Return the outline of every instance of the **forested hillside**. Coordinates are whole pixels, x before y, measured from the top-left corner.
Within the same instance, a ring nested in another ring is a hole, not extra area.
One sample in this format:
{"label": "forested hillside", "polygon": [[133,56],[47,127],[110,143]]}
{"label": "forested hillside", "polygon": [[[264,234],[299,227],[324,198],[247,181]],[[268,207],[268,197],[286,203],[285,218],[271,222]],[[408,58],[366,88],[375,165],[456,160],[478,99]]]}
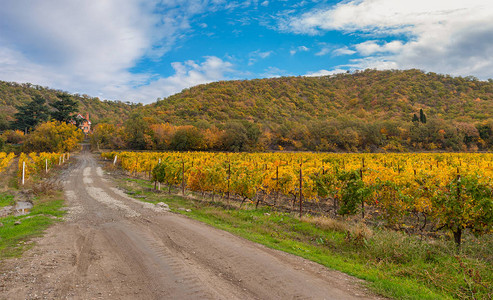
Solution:
{"label": "forested hillside", "polygon": [[[493,81],[480,81],[472,77],[462,78],[423,72],[418,70],[396,71],[367,70],[350,74],[316,77],[287,77],[267,79],[217,82],[193,87],[143,108],[143,116],[147,116],[147,122],[153,124],[168,123],[172,125],[193,125],[200,129],[217,129],[224,132],[219,148],[241,150],[249,148],[278,149],[337,151],[371,151],[382,150],[397,151],[420,150],[449,150],[453,151],[487,149],[493,145]],[[242,139],[246,142],[232,145],[231,138]],[[165,147],[158,141],[145,147]],[[157,135],[151,127],[147,134],[149,138]],[[159,133],[166,129],[160,128]]]}
{"label": "forested hillside", "polygon": [[[10,122],[14,120],[14,115],[17,111],[15,107],[28,104],[36,96],[40,96],[45,99],[49,104],[59,100],[58,94],[68,94],[65,92],[27,83],[20,83],[0,81],[0,125]],[[91,120],[96,123],[101,122],[109,122],[120,121],[126,118],[131,111],[141,105],[139,105],[117,101],[102,101],[98,98],[90,97],[86,95],[80,95],[76,94],[71,97],[79,103],[78,111],[85,116],[88,112]]]}
{"label": "forested hillside", "polygon": [[382,71],[368,70],[351,74],[339,74],[334,76],[314,77],[288,77],[268,79],[217,82],[190,88],[148,107],[157,111],[163,120],[173,123],[188,122],[203,119],[214,122],[222,122],[234,119],[247,119],[267,125],[291,122],[302,122],[346,116],[370,121],[389,120],[410,121],[414,113],[423,108],[429,116],[450,120],[466,122],[481,121],[492,117],[493,107],[493,81],[487,82],[466,78],[445,76],[431,73],[424,73],[418,70],[398,71]]}

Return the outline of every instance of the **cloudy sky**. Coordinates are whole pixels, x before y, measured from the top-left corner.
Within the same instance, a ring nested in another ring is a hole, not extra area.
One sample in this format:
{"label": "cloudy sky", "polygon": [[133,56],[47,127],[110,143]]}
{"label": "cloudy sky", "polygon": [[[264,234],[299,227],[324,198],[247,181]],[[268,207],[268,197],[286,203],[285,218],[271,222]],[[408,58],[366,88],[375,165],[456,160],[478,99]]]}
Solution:
{"label": "cloudy sky", "polygon": [[220,80],[260,78],[297,75],[316,76],[367,68],[386,69],[403,69],[416,68],[432,72],[464,76],[472,75],[482,79],[493,78],[493,0],[379,0],[325,1],[253,0],[241,1],[205,0],[2,0],[0,12],[0,80],[31,83],[107,99],[150,103],[194,85]]}

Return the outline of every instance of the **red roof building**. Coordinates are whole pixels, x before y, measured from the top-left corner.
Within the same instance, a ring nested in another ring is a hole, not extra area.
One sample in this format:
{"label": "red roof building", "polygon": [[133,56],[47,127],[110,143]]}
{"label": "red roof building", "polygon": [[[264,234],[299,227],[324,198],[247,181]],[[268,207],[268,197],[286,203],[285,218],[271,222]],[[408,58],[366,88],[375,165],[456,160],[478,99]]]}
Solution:
{"label": "red roof building", "polygon": [[90,133],[91,131],[91,122],[89,118],[89,114],[87,112],[86,117],[84,117],[79,113],[78,115],[77,113],[76,119],[78,119],[82,121],[79,123],[79,127],[86,135]]}

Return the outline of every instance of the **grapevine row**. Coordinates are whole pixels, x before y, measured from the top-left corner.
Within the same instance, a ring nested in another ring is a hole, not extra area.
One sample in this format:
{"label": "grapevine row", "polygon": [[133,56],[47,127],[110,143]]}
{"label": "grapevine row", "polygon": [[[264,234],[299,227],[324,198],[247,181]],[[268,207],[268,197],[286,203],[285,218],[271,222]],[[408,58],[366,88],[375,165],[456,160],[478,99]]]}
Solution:
{"label": "grapevine row", "polygon": [[152,153],[112,152],[102,154],[105,158],[114,160],[125,170],[134,174],[146,174],[156,182],[197,192],[220,195],[226,198],[235,197],[243,201],[254,201],[258,204],[260,200],[270,205],[278,205],[289,201],[290,205],[300,204],[300,211],[303,206],[321,207],[335,214],[350,215],[361,213],[362,217],[382,219],[390,226],[412,230],[422,230],[433,221],[435,226],[449,228],[454,232],[461,228],[469,228],[478,232],[488,232],[492,230],[493,216],[492,192],[493,188],[493,153],[475,154],[328,154],[306,153],[241,153],[237,154],[223,153]]}

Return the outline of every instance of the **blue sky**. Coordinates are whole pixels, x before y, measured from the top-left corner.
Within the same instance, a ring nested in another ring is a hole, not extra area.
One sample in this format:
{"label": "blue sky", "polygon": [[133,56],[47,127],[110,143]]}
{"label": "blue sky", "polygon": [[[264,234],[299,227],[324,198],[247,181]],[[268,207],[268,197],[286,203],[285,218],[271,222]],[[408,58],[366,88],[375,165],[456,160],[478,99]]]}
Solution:
{"label": "blue sky", "polygon": [[256,1],[192,0],[45,0],[41,1],[15,0],[3,0],[0,12],[0,80],[31,83],[107,99],[147,103],[161,99],[194,85],[221,80],[263,78],[281,76],[319,76],[360,69],[416,69],[459,76],[475,76],[481,79],[493,78],[493,2],[489,0],[374,0],[316,1],[260,0]]}

